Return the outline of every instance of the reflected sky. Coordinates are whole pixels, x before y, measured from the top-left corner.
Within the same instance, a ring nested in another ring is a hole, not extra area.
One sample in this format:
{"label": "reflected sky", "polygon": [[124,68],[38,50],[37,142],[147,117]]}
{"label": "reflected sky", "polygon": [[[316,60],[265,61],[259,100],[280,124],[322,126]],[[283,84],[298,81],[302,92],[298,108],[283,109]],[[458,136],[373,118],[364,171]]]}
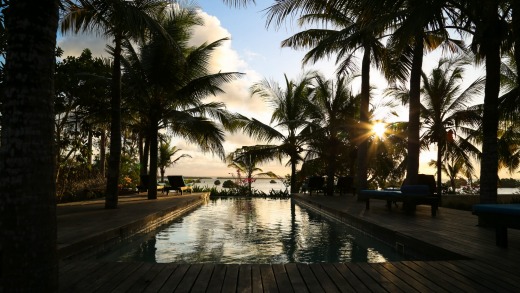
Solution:
{"label": "reflected sky", "polygon": [[271,264],[296,262],[307,263],[330,262],[368,262],[372,263],[399,260],[403,260],[402,256],[397,254],[389,247],[343,224],[330,220],[296,205],[288,199],[239,198],[219,198],[211,200],[196,210],[173,222],[153,235],[149,235],[142,241],[130,243],[105,258],[120,261],[139,261],[163,263],[266,263]]}

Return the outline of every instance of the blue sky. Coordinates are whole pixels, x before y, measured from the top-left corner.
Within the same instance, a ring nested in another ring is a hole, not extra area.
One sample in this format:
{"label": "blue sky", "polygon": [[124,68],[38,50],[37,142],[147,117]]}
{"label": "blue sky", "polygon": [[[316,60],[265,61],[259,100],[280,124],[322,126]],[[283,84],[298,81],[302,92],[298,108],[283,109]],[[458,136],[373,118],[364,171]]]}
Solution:
{"label": "blue sky", "polygon": [[[251,98],[249,94],[249,87],[254,83],[264,79],[276,81],[283,85],[283,77],[285,73],[290,79],[297,79],[304,70],[317,69],[328,77],[333,78],[335,67],[332,61],[325,61],[302,68],[300,60],[306,52],[280,47],[281,41],[289,37],[298,31],[294,21],[289,21],[278,29],[273,26],[266,28],[265,9],[275,1],[270,0],[257,1],[257,5],[246,8],[235,8],[227,6],[220,0],[203,0],[198,3],[206,25],[198,28],[194,31],[193,44],[200,44],[206,41],[212,41],[224,37],[230,37],[231,41],[226,43],[215,55],[212,65],[213,70],[232,71],[238,71],[246,73],[245,77],[224,87],[226,94],[207,99],[222,101],[228,106],[228,110],[268,122],[272,111],[258,98]],[[167,170],[167,175],[181,174],[185,176],[225,176],[234,170],[227,168],[227,164],[215,156],[201,153],[196,146],[185,143],[181,138],[173,138],[172,143],[182,149],[184,153],[190,154],[193,158],[185,158]],[[65,52],[64,56],[79,55],[84,48],[90,48],[96,56],[109,57],[104,50],[107,41],[93,35],[67,36],[58,38],[58,42]],[[244,145],[253,145],[260,142],[253,141],[243,134],[229,134],[226,138],[225,148],[228,153]],[[275,163],[260,167],[265,171],[273,171],[282,177],[291,171],[282,164]],[[377,87],[376,98],[387,84],[373,72],[371,83]],[[424,163],[435,157],[430,153],[423,153],[420,160]],[[421,171],[432,174],[434,173],[423,163]],[[423,69],[428,70],[434,62],[427,61]],[[408,115],[404,114],[404,120]]]}

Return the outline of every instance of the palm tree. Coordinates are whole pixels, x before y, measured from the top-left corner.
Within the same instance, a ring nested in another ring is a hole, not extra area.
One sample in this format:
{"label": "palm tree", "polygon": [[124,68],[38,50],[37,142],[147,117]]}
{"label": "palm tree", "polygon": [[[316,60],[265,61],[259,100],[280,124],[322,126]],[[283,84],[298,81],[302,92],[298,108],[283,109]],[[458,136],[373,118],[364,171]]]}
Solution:
{"label": "palm tree", "polygon": [[330,1],[315,1],[310,5],[305,1],[290,1],[292,5],[288,5],[286,0],[270,7],[269,21],[276,17],[279,23],[288,13],[304,5],[303,15],[299,20],[299,24],[303,26],[309,24],[327,24],[331,28],[314,28],[300,32],[282,42],[282,46],[298,49],[309,47],[310,51],[305,55],[303,62],[316,61],[337,52],[336,62],[339,66],[338,72],[347,73],[355,68],[353,61],[355,57],[354,53],[359,50],[363,50],[363,55],[361,63],[361,101],[359,109],[360,125],[359,133],[356,139],[358,144],[357,185],[359,189],[365,189],[367,182],[367,162],[368,140],[371,127],[369,120],[370,88],[370,68],[372,64],[380,66],[386,50],[380,40],[384,26],[377,27],[377,22],[371,22],[367,20],[378,18],[373,11],[369,11],[354,4],[344,3],[349,1],[338,2],[331,5]]}
{"label": "palm tree", "polygon": [[166,2],[161,0],[137,0],[131,1],[109,0],[80,0],[76,1],[65,0],[65,14],[61,22],[61,32],[73,31],[77,33],[81,31],[94,31],[112,38],[114,44],[112,48],[113,63],[112,82],[111,110],[110,153],[108,167],[105,208],[117,208],[118,198],[118,188],[122,145],[121,144],[121,59],[122,45],[125,40],[144,40],[148,30],[163,31],[154,18],[166,8]]}
{"label": "palm tree", "polygon": [[55,63],[56,34],[58,23],[59,1],[53,0],[35,1],[20,0],[8,2],[8,8],[1,10],[5,17],[5,27],[8,32],[5,65],[5,80],[1,106],[1,124],[2,128],[0,150],[0,245],[2,260],[0,278],[0,292],[58,292],[58,266],[54,170],[55,166],[54,147],[54,89],[53,82]]}
{"label": "palm tree", "polygon": [[279,141],[279,145],[265,145],[257,150],[262,151],[262,161],[266,161],[285,156],[290,157],[287,163],[291,168],[291,193],[298,192],[296,172],[297,165],[304,159],[301,154],[304,150],[304,146],[306,138],[299,133],[307,124],[306,118],[309,101],[308,97],[312,91],[311,85],[312,81],[315,76],[315,72],[305,72],[300,79],[296,81],[290,80],[284,74],[285,80],[285,88],[281,88],[279,84],[264,80],[255,84],[251,88],[252,96],[257,95],[264,99],[273,108],[273,112],[270,123],[277,123],[272,126],[263,123],[255,119],[247,120],[244,126],[244,130],[250,136],[268,143],[272,141]]}
{"label": "palm tree", "polygon": [[[203,99],[211,95],[222,93],[221,85],[240,77],[241,73],[233,72],[210,73],[208,67],[208,60],[212,53],[224,42],[226,38],[207,44],[205,43],[197,47],[188,47],[187,42],[191,36],[190,29],[195,25],[202,24],[194,9],[178,7],[170,10],[161,20],[161,25],[169,36],[169,40],[165,40],[161,35],[152,35],[151,40],[143,44],[137,52],[129,43],[125,43],[126,53],[124,62],[125,74],[125,80],[128,87],[130,105],[139,114],[149,143],[150,157],[150,185],[154,184],[157,178],[158,138],[159,129],[168,128],[171,132],[196,144],[204,151],[209,151],[217,154],[224,158],[224,150],[222,144],[224,139],[222,127],[232,130],[236,127],[231,121],[232,115],[225,110],[223,103],[203,103]],[[149,199],[156,199],[156,189],[151,185],[148,194]],[[219,125],[209,118],[218,119]],[[175,42],[176,46],[171,46],[171,41]]]}
{"label": "palm tree", "polygon": [[[512,5],[516,1],[500,0],[484,0],[479,2],[469,1],[450,1],[458,10],[460,14],[455,16],[453,22],[465,32],[470,32],[473,36],[471,48],[476,54],[478,62],[485,58],[486,82],[483,108],[482,127],[483,138],[482,145],[482,156],[480,176],[480,202],[485,203],[496,203],[497,199],[498,171],[498,161],[497,136],[499,124],[499,113],[498,109],[499,101],[501,56],[504,50],[508,49],[509,26],[507,22],[510,18],[512,11],[510,7],[518,9],[518,3]],[[518,29],[520,25],[516,21],[516,37],[518,37]]]}
{"label": "palm tree", "polygon": [[315,80],[315,90],[310,98],[312,103],[309,109],[310,121],[309,125],[303,130],[303,135],[309,136],[309,151],[307,155],[307,159],[312,159],[319,158],[324,162],[327,178],[327,194],[332,196],[334,189],[334,182],[341,151],[349,148],[348,144],[352,143],[354,134],[356,130],[357,118],[356,116],[359,111],[359,100],[350,92],[349,87],[352,80],[342,75],[335,80],[327,80],[319,75]]}
{"label": "palm tree", "polygon": [[173,159],[171,158],[183,149],[177,149],[177,146],[172,146],[167,142],[161,142],[159,150],[158,162],[158,166],[160,170],[161,176],[161,182],[164,182],[164,175],[167,168],[177,163],[180,159],[188,157],[191,158],[190,154],[183,154]]}
{"label": "palm tree", "polygon": [[[228,167],[236,169],[239,174],[244,173],[246,177],[244,180],[247,184],[248,190],[248,195],[251,196],[253,195],[252,186],[252,182],[255,182],[255,177],[262,176],[266,176],[272,178],[279,178],[276,174],[270,171],[265,172],[257,166],[263,158],[256,155],[259,154],[258,149],[263,146],[245,146],[238,149],[228,155],[226,159],[229,162]],[[241,179],[238,176],[237,179]]]}
{"label": "palm tree", "polygon": [[[417,181],[419,166],[420,142],[420,111],[421,107],[420,96],[422,67],[425,51],[430,51],[440,46],[452,51],[463,50],[463,42],[450,38],[446,16],[454,15],[446,1],[384,1],[385,5],[384,9],[388,11],[391,18],[389,22],[391,33],[387,47],[393,52],[394,58],[398,63],[402,63],[401,68],[409,68],[409,108],[408,141],[407,175],[407,181],[413,184]],[[405,76],[398,69],[397,73],[400,79]],[[386,76],[393,76],[392,71]],[[393,70],[392,65],[387,68]]]}
{"label": "palm tree", "polygon": [[482,93],[485,79],[479,78],[463,90],[459,87],[463,80],[464,66],[468,64],[467,59],[458,57],[450,59],[440,59],[436,68],[433,69],[429,76],[423,73],[422,77],[423,81],[423,101],[421,109],[422,123],[425,130],[421,136],[421,141],[428,147],[432,144],[437,144],[437,192],[441,195],[442,183],[441,173],[443,158],[443,154],[450,155],[454,160],[463,162],[468,168],[472,170],[471,156],[475,158],[480,158],[480,150],[466,138],[456,134],[459,129],[471,126],[480,121],[480,112],[467,108],[474,98]]}

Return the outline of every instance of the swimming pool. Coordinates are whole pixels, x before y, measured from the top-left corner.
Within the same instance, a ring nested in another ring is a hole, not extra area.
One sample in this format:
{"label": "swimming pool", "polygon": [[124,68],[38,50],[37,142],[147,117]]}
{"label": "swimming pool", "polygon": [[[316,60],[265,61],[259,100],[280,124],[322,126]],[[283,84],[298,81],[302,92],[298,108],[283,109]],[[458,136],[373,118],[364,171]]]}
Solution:
{"label": "swimming pool", "polygon": [[196,210],[174,221],[155,232],[133,240],[102,258],[106,260],[125,261],[139,261],[161,263],[265,263],[269,264],[299,262],[304,263],[333,262],[367,262],[372,263],[404,260],[403,256],[384,244],[344,224],[329,219],[296,205],[289,199],[249,198],[214,198]]}

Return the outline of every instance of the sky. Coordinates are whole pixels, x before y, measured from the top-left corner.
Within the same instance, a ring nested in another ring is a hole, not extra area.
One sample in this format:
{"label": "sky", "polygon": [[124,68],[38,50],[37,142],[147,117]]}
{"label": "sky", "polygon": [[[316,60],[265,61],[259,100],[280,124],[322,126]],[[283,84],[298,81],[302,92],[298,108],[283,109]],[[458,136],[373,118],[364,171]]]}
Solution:
{"label": "sky", "polygon": [[[193,33],[192,45],[197,45],[226,37],[231,39],[216,51],[211,62],[211,68],[216,72],[236,71],[245,73],[244,77],[223,86],[225,93],[216,97],[209,97],[207,101],[220,101],[225,103],[229,111],[239,113],[248,117],[253,117],[265,123],[269,123],[272,111],[265,102],[258,97],[251,97],[249,90],[251,85],[264,79],[277,82],[283,86],[284,74],[290,79],[298,79],[305,70],[318,70],[329,78],[333,78],[336,68],[333,61],[327,60],[303,67],[301,61],[305,52],[287,48],[281,48],[280,44],[285,39],[298,32],[298,26],[291,19],[279,28],[272,26],[266,27],[265,9],[275,2],[271,0],[258,0],[256,6],[251,5],[246,8],[235,8],[227,6],[220,0],[200,0],[197,4],[205,23],[204,27],[197,27]],[[166,175],[183,175],[187,177],[207,177],[228,176],[235,171],[219,158],[210,154],[203,154],[196,145],[188,144],[181,138],[174,137],[171,143],[181,149],[183,154],[188,154],[193,158],[184,158],[166,170]],[[94,35],[67,35],[58,37],[58,44],[64,51],[64,56],[79,56],[84,48],[89,48],[95,56],[109,57],[105,50],[107,40]],[[227,154],[240,147],[262,143],[252,140],[244,134],[227,134],[224,146]],[[288,160],[284,160],[282,164],[275,162],[259,166],[264,171],[272,171],[282,177],[290,173],[290,169],[284,165]],[[371,83],[377,88],[375,95],[377,100],[387,83],[373,71]],[[421,157],[421,172],[431,174],[435,172],[425,164],[436,156],[430,152],[422,152]],[[434,52],[425,62],[424,70],[431,68],[440,54]],[[403,110],[403,119],[407,120],[407,112]]]}

